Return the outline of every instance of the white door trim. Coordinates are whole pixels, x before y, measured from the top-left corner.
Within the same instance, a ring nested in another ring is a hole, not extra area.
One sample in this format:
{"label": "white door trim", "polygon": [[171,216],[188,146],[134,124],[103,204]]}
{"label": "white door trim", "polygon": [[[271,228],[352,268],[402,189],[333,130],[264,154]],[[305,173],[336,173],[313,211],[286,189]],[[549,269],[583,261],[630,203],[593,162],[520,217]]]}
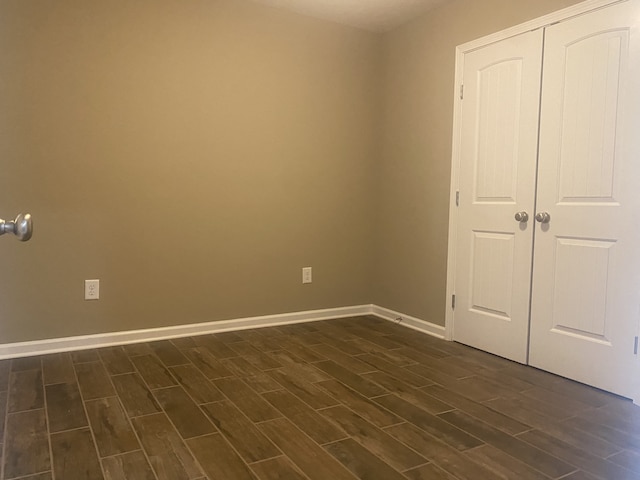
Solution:
{"label": "white door trim", "polygon": [[[549,14],[484,37],[459,45],[456,49],[454,92],[454,104],[450,193],[449,227],[447,267],[447,276],[445,312],[445,339],[453,341],[454,323],[454,310],[452,304],[452,298],[455,293],[456,252],[455,248],[457,239],[458,219],[456,204],[456,200],[459,184],[461,126],[461,88],[464,69],[464,55],[471,51],[508,38],[561,21],[616,3],[620,3],[626,0],[587,0],[570,7]],[[633,401],[640,406],[640,359],[638,365],[637,378],[629,380],[639,384]]]}

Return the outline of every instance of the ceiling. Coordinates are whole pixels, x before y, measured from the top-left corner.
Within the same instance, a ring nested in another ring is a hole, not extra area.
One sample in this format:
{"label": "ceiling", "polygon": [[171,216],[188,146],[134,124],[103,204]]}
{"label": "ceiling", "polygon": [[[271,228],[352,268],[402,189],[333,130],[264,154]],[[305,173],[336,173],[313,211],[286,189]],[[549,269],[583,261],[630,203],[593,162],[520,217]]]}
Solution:
{"label": "ceiling", "polygon": [[253,0],[260,3],[279,8],[287,9],[302,14],[378,32],[384,32],[396,27],[438,5],[448,0]]}

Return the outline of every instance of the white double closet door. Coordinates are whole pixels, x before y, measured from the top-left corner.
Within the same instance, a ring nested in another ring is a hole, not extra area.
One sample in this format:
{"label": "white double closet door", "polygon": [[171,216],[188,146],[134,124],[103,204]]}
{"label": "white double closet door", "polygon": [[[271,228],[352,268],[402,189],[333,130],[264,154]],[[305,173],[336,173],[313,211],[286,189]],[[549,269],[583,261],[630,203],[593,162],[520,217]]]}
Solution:
{"label": "white double closet door", "polygon": [[454,337],[457,341],[628,397],[633,396],[632,381],[636,365],[634,351],[640,316],[640,99],[640,9],[638,0],[629,0],[475,50],[464,55],[464,97],[462,101],[456,243]]}

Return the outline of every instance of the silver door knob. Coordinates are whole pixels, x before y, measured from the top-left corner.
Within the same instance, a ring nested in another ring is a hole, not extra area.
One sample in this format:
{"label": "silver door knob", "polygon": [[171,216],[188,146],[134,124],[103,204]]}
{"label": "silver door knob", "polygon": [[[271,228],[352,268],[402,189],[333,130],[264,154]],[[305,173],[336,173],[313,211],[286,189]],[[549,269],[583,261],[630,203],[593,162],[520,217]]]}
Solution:
{"label": "silver door knob", "polygon": [[520,212],[517,212],[515,215],[515,220],[522,223],[526,223],[528,221],[529,217],[528,213],[524,211]]}
{"label": "silver door knob", "polygon": [[536,221],[537,221],[544,224],[547,223],[549,223],[550,219],[551,218],[549,213],[545,212],[538,212],[535,217]]}
{"label": "silver door knob", "polygon": [[0,219],[0,235],[7,233],[12,233],[21,241],[27,241],[32,237],[33,229],[33,224],[31,215],[27,213],[28,214],[20,214],[12,221],[7,221]]}

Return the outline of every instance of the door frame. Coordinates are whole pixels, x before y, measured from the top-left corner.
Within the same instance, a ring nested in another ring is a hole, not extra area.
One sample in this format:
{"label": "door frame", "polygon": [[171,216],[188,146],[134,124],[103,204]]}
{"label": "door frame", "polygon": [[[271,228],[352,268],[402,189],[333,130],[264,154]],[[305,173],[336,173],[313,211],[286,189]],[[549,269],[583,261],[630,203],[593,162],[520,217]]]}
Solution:
{"label": "door frame", "polygon": [[[587,13],[617,3],[621,3],[627,0],[588,0],[566,8],[463,44],[456,47],[455,62],[454,101],[452,148],[449,211],[449,219],[445,321],[445,340],[453,341],[454,319],[454,311],[452,298],[455,293],[456,247],[458,225],[457,204],[457,193],[459,189],[460,158],[462,93],[461,88],[464,70],[464,62],[465,54],[493,43],[533,30],[546,27],[554,23]],[[636,378],[628,379],[636,385],[633,401],[640,406],[640,358],[636,358]]]}

